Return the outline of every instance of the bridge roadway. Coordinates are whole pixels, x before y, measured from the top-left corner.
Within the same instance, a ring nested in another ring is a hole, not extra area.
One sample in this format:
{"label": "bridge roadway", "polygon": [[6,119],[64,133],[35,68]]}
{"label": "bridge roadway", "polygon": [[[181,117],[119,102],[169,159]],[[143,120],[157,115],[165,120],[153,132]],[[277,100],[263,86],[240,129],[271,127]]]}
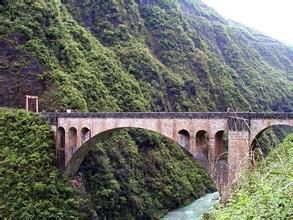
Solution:
{"label": "bridge roadway", "polygon": [[[263,112],[259,113],[253,112],[94,112],[90,113],[76,112],[71,113],[43,113],[55,132],[55,142],[59,165],[64,171],[66,175],[74,175],[91,147],[103,137],[117,129],[126,128],[140,128],[156,132],[176,142],[192,154],[195,158],[209,173],[216,183],[226,182],[235,178],[245,163],[249,158],[251,146],[257,144],[257,139],[262,132],[268,128],[273,126],[280,125],[293,126],[293,112],[285,113],[275,112],[269,113]],[[228,151],[226,152],[224,145],[225,133],[228,138]],[[224,158],[228,158],[225,162]]]}
{"label": "bridge roadway", "polygon": [[[252,119],[264,119],[268,118],[277,119],[293,119],[293,112],[74,112],[70,113],[60,112],[49,112],[42,114],[50,119],[57,118],[89,118],[172,118],[197,118],[201,119],[218,118],[238,117],[247,119],[251,118]],[[55,123],[52,120],[51,123]]]}

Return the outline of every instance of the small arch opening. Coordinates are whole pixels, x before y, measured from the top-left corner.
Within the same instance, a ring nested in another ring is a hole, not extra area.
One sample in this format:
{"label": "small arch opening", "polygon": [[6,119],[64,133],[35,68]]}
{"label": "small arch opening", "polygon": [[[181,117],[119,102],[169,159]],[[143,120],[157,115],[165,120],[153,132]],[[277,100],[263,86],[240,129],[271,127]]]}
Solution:
{"label": "small arch opening", "polygon": [[228,160],[228,133],[223,130],[219,130],[215,135],[215,145],[213,148],[214,151],[211,156],[212,163],[214,163],[213,170],[211,171],[213,176],[213,177],[220,187],[221,186],[225,186],[228,182],[228,175],[229,171]]}
{"label": "small arch opening", "polygon": [[196,154],[195,156],[201,166],[202,166],[207,170],[208,170],[209,158],[209,146],[208,148],[209,142],[209,137],[207,131],[203,130],[201,130],[196,133]]}
{"label": "small arch opening", "polygon": [[81,144],[85,143],[87,141],[91,138],[91,133],[89,129],[85,127],[83,129],[82,127],[81,134]]}
{"label": "small arch opening", "polygon": [[178,134],[179,135],[178,140],[178,144],[182,146],[182,147],[186,149],[190,149],[190,135],[188,131],[184,129],[183,129],[179,131]]}
{"label": "small arch opening", "polygon": [[69,152],[71,153],[71,157],[74,154],[77,149],[77,132],[76,128],[72,127],[69,130],[68,135],[69,133]]}
{"label": "small arch opening", "polygon": [[218,160],[223,160],[227,161],[228,159],[228,133],[222,130],[220,131],[218,131],[215,135],[215,159]]}
{"label": "small arch opening", "polygon": [[65,167],[65,129],[63,127],[59,127],[57,130],[56,135],[56,164],[59,169],[63,170]]}

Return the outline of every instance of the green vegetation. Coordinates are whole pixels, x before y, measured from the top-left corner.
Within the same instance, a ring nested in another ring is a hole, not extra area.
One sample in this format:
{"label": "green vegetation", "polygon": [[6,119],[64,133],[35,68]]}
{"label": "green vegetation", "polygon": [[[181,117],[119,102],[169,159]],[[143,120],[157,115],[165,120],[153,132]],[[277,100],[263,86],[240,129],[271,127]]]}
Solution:
{"label": "green vegetation", "polygon": [[240,25],[225,20],[212,10],[199,1],[182,0],[165,1],[161,0],[139,1],[130,0],[125,3],[117,0],[103,1],[91,0],[87,1],[71,0],[36,0],[29,3],[2,1],[0,5],[0,44],[4,51],[0,57],[0,67],[4,74],[0,89],[1,106],[23,106],[23,96],[30,93],[41,97],[41,109],[49,111],[70,108],[82,111],[225,111],[229,107],[239,110],[269,111],[277,110],[289,111],[292,107],[292,76],[293,71],[292,50],[278,42]]}
{"label": "green vegetation", "polygon": [[177,145],[154,134],[147,134],[140,130],[124,130],[114,133],[100,143],[87,157],[81,166],[80,173],[82,174],[86,192],[76,192],[55,166],[54,161],[56,161],[52,133],[48,125],[37,115],[20,110],[0,109],[0,140],[1,146],[0,159],[1,163],[0,172],[0,191],[1,195],[0,204],[0,218],[23,219],[38,219],[89,218],[93,215],[110,218],[118,217],[151,219],[160,217],[170,210],[186,204],[208,192],[215,191],[215,187],[205,171]]}
{"label": "green vegetation", "polygon": [[53,163],[55,160],[55,152],[52,140],[52,133],[47,124],[36,115],[23,111],[19,111],[0,108],[0,141],[1,145],[0,158],[1,163],[0,170],[0,219],[50,219],[79,218],[88,217],[85,209],[86,201],[79,196],[76,192],[61,175]]}
{"label": "green vegetation", "polygon": [[86,158],[81,166],[80,171],[84,177],[86,190],[90,195],[98,216],[102,218],[113,219],[117,218],[132,219],[158,219],[163,216],[169,211],[187,204],[209,192],[216,191],[207,173],[193,160],[191,155],[187,155],[179,146],[153,133],[145,133],[144,131],[131,129],[115,132],[101,142]]}
{"label": "green vegetation", "polygon": [[277,149],[270,152],[266,159],[258,164],[256,168],[251,168],[246,174],[242,176],[229,199],[226,207],[218,207],[214,213],[212,218],[219,219],[287,219],[291,219],[293,210],[292,195],[293,161],[293,134],[290,134],[285,140]]}
{"label": "green vegetation", "polygon": [[[161,110],[178,111],[204,111],[209,110],[226,111],[227,107],[239,110],[252,110],[256,111],[265,110],[278,110],[289,111],[292,107],[292,83],[289,78],[293,71],[292,50],[272,39],[233,22],[228,22],[211,9],[199,1],[183,0],[174,0],[170,1],[158,0],[138,1],[131,0],[126,3],[116,0],[111,0],[106,2],[90,0],[85,2],[74,0],[65,0],[64,4],[71,14],[80,24],[89,29],[94,36],[105,46],[112,49],[117,55],[128,72],[133,75],[139,83],[144,95],[147,94],[151,98],[153,92],[160,95],[155,99],[147,99],[153,103],[161,105]],[[160,110],[156,105],[151,110]]]}
{"label": "green vegetation", "polygon": [[[0,106],[24,107],[23,97],[27,94],[38,95],[40,99],[41,110],[48,111],[63,110],[70,108],[79,111],[226,111],[228,107],[240,111],[292,111],[293,89],[292,83],[293,63],[293,51],[275,40],[235,23],[226,20],[198,0],[106,0],[61,0],[7,1],[0,1],[0,69],[1,73],[0,88]],[[121,212],[130,218],[137,216],[149,218],[159,217],[168,210],[181,206],[208,191],[210,182],[193,161],[181,159],[186,157],[178,147],[171,143],[154,135],[131,130],[116,133],[97,146],[84,162],[82,169],[85,179],[85,186],[91,196],[90,201],[99,216],[117,217]],[[54,152],[48,127],[36,116],[19,111],[15,112],[1,110],[1,166],[0,205],[1,215],[13,218],[46,218],[83,217],[83,211],[79,209],[84,202],[67,184],[54,167]],[[174,166],[166,160],[165,156],[172,161]],[[192,177],[187,170],[194,170]],[[22,170],[17,165],[23,163]]]}
{"label": "green vegetation", "polygon": [[[145,111],[147,106],[137,82],[128,74],[124,70],[121,64],[112,51],[104,47],[87,31],[76,23],[66,11],[59,1],[37,1],[33,3],[5,3],[0,6],[1,16],[0,14],[1,27],[0,31],[1,43],[5,45],[8,52],[1,59],[7,77],[3,82],[3,88],[15,95],[11,97],[3,96],[4,104],[9,106],[15,97],[19,99],[19,103],[12,103],[13,106],[23,106],[23,95],[27,93],[38,93],[41,97],[41,108],[53,111],[57,109],[61,110],[72,108],[81,111]],[[36,86],[40,87],[38,91],[34,91]],[[36,65],[40,66],[37,72]],[[13,91],[15,87],[19,89]]]}

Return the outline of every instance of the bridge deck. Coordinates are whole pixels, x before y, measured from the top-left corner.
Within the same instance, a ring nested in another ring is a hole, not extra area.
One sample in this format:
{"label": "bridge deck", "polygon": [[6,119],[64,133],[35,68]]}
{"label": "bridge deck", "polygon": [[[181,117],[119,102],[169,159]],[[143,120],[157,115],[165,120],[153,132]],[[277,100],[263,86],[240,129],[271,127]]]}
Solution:
{"label": "bridge deck", "polygon": [[53,123],[54,119],[59,118],[155,118],[162,119],[167,118],[174,119],[178,118],[179,119],[218,119],[229,118],[234,117],[248,119],[293,119],[293,112],[79,112],[67,113],[63,112],[61,113],[49,112],[47,113],[42,113],[42,115],[46,117]]}

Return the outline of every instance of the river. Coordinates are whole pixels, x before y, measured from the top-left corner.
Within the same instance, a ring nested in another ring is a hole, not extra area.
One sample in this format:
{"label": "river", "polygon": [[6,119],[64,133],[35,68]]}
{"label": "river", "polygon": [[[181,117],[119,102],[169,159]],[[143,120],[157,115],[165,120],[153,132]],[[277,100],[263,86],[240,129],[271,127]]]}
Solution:
{"label": "river", "polygon": [[189,205],[179,209],[177,209],[168,213],[163,219],[164,220],[200,220],[203,214],[208,212],[219,200],[219,194],[220,193],[216,192],[214,193],[210,193],[196,200],[192,203]]}

